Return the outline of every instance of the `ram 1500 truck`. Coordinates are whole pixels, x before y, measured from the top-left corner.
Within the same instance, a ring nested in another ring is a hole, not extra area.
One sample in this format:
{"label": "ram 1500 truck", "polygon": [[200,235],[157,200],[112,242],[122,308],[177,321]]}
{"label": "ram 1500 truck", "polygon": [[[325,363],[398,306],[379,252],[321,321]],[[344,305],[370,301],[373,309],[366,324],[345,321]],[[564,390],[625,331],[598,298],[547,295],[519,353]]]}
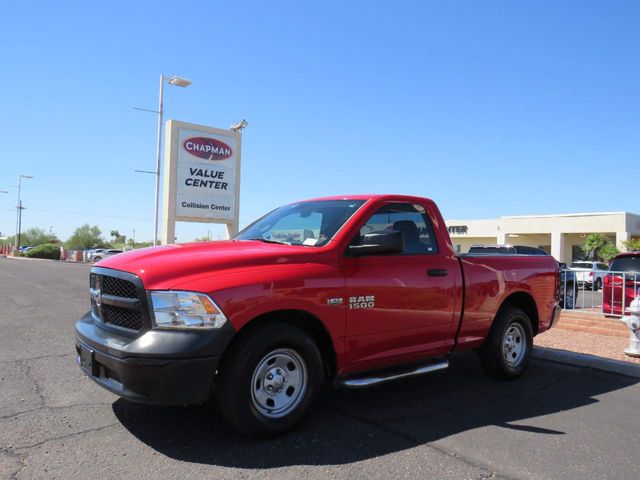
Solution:
{"label": "ram 1500 truck", "polygon": [[171,405],[201,404],[213,397],[227,420],[242,433],[256,438],[281,433],[300,423],[328,379],[338,386],[357,388],[446,368],[450,353],[475,349],[487,373],[507,380],[521,375],[531,359],[533,337],[551,327],[558,318],[558,264],[551,256],[457,256],[438,208],[430,199],[398,195],[353,195],[303,201],[278,208],[248,226],[231,240],[154,247],[120,254],[100,261],[90,272],[90,311],[76,323],[76,348],[80,367],[93,381],[122,397],[136,402]]}

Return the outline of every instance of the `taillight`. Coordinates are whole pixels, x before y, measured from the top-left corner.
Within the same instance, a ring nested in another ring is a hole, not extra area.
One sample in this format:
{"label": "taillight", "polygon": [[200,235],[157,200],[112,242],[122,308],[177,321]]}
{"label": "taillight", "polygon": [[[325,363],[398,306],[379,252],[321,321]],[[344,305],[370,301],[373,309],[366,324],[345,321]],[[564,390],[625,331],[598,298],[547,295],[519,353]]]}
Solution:
{"label": "taillight", "polygon": [[622,280],[622,278],[617,276],[612,275],[608,275],[604,277],[604,284],[608,286],[616,285],[620,285]]}

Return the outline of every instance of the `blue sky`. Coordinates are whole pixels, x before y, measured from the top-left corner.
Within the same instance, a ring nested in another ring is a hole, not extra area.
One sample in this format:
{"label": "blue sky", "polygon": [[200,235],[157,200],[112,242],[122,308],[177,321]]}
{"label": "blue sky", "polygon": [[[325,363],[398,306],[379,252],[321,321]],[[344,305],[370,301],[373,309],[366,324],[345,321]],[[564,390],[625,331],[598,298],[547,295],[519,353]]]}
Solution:
{"label": "blue sky", "polygon": [[[637,170],[640,150],[640,3],[631,1],[493,1],[211,2],[13,2],[3,1],[0,19],[0,189],[11,193],[0,195],[0,232],[13,234],[15,227],[16,184],[19,173],[36,177],[23,183],[24,227],[52,228],[63,240],[81,223],[98,224],[107,235],[112,228],[143,241],[152,238],[153,177],[132,170],[154,168],[156,116],[131,107],[156,108],[159,74],[178,74],[194,81],[187,89],[168,87],[165,92],[165,117],[224,128],[244,117],[250,122],[244,134],[240,216],[242,226],[279,204],[311,197],[348,193],[409,193],[436,199],[446,218],[466,219],[525,214],[626,210],[639,213]],[[178,224],[178,241],[189,241],[210,231],[214,239],[223,232],[221,225]]]}

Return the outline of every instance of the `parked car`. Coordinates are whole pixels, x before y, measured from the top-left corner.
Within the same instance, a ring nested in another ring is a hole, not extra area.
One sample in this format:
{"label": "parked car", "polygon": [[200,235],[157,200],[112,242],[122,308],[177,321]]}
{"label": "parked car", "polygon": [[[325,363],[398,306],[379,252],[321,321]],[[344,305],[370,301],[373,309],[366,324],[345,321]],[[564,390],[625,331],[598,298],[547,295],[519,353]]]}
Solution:
{"label": "parked car", "polygon": [[26,246],[20,246],[19,248],[19,252],[21,253],[25,253],[35,247],[28,245],[24,245]]}
{"label": "parked car", "polygon": [[93,262],[98,262],[104,258],[119,254],[119,253],[123,253],[123,250],[115,249],[104,249],[104,250],[100,252],[93,255],[92,258]]}
{"label": "parked car", "polygon": [[560,306],[565,309],[574,309],[576,305],[578,297],[578,291],[576,279],[576,272],[568,269],[566,263],[559,262],[560,276],[560,293],[559,291]]}
{"label": "parked car", "polygon": [[531,358],[534,336],[552,327],[561,315],[557,297],[558,265],[552,257],[530,255],[457,257],[442,216],[434,202],[422,197],[395,195],[353,195],[302,201],[278,208],[246,227],[230,241],[206,242],[156,247],[107,258],[92,268],[89,278],[91,309],[75,324],[77,362],[88,377],[111,392],[137,402],[170,405],[202,404],[214,398],[229,423],[248,436],[261,437],[283,433],[302,422],[326,382],[346,388],[364,388],[397,379],[445,369],[452,351],[477,351],[485,371],[496,378],[513,379],[524,373]]}
{"label": "parked car", "polygon": [[94,261],[94,257],[97,255],[98,255],[107,250],[106,248],[96,248],[98,249],[94,249],[88,250],[87,255],[87,260],[90,261]]}
{"label": "parked car", "polygon": [[580,288],[600,290],[602,287],[604,280],[605,273],[609,270],[609,266],[605,263],[594,261],[575,261],[570,264],[570,269],[576,272],[576,278]]}
{"label": "parked car", "polygon": [[640,251],[639,251],[618,254],[613,260],[610,267],[610,272],[604,276],[603,299],[603,313],[613,315],[625,315],[625,310],[634,298],[640,294]]}
{"label": "parked car", "polygon": [[473,245],[468,252],[471,255],[550,255],[542,249],[536,247],[515,245]]}

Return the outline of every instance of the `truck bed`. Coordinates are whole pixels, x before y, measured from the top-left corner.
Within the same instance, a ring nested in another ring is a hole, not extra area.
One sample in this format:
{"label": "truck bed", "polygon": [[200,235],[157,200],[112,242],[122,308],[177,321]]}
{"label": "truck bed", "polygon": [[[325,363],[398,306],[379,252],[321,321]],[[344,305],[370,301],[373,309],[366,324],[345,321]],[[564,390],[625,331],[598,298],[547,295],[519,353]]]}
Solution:
{"label": "truck bed", "polygon": [[557,264],[554,258],[550,256],[522,255],[459,255],[464,285],[463,308],[456,346],[458,350],[480,347],[498,309],[509,296],[527,293],[536,301],[532,309],[535,334],[549,329],[555,304],[557,284]]}

